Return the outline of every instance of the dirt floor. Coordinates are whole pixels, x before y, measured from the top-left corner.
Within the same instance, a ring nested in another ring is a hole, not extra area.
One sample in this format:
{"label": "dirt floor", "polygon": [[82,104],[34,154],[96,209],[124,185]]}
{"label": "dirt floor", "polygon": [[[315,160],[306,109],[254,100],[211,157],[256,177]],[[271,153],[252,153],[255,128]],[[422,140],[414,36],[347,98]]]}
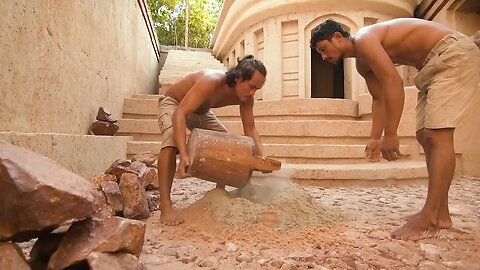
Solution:
{"label": "dirt floor", "polygon": [[228,189],[228,193],[214,189],[214,183],[191,178],[175,181],[172,194],[174,205],[187,220],[184,224],[177,226],[165,226],[160,223],[160,212],[155,212],[147,221],[147,230],[143,252],[140,258],[148,269],[344,269],[480,269],[480,179],[463,177],[455,179],[450,190],[450,208],[454,225],[454,229],[442,231],[437,239],[426,239],[414,242],[390,239],[390,232],[402,225],[406,216],[415,213],[422,207],[426,194],[426,185],[370,187],[333,187],[301,186],[284,179],[262,179],[241,190]]}

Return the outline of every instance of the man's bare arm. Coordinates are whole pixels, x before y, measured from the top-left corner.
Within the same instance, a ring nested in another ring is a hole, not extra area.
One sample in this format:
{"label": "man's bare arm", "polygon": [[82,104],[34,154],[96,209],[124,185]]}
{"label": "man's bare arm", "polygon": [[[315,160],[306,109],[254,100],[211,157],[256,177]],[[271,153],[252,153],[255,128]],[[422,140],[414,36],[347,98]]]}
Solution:
{"label": "man's bare arm", "polygon": [[403,83],[392,61],[382,46],[379,40],[374,35],[368,34],[364,34],[355,44],[358,56],[362,62],[367,63],[372,73],[379,83],[379,87],[383,90],[385,102],[386,119],[385,120],[385,135],[389,135],[396,134],[403,110],[404,102],[404,96]]}
{"label": "man's bare arm", "polygon": [[403,83],[392,61],[382,45],[378,37],[371,33],[366,33],[356,40],[355,47],[357,53],[357,57],[369,67],[373,75],[379,83],[379,87],[383,90],[383,97],[385,101],[385,121],[384,136],[382,140],[381,147],[382,154],[385,159],[391,161],[398,159],[401,155],[399,148],[399,140],[397,132],[404,105],[404,96]]}
{"label": "man's bare arm", "polygon": [[244,103],[240,105],[240,113],[242,121],[242,123],[245,135],[250,137],[254,140],[255,146],[255,154],[258,155],[263,156],[263,151],[262,146],[259,135],[256,129],[255,124],[253,110],[253,106],[254,102],[253,98],[254,97],[250,98]]}
{"label": "man's bare arm", "polygon": [[364,64],[357,60],[357,69],[361,76],[365,79],[368,89],[368,90],[372,97],[372,126],[370,136],[371,138],[380,140],[382,136],[385,126],[385,116],[386,112],[385,105],[384,92],[380,84],[380,83],[370,69]]}

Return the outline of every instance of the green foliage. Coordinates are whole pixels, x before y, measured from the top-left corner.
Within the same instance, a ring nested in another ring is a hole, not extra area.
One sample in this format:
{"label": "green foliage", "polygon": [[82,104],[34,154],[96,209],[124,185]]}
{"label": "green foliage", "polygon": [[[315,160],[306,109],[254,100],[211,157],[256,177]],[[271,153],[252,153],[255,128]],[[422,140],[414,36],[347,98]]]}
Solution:
{"label": "green foliage", "polygon": [[186,2],[188,1],[188,9],[189,13],[188,20],[188,47],[208,48],[223,5],[223,0],[151,0],[147,0],[160,44],[165,45],[174,45],[183,46],[185,42]]}

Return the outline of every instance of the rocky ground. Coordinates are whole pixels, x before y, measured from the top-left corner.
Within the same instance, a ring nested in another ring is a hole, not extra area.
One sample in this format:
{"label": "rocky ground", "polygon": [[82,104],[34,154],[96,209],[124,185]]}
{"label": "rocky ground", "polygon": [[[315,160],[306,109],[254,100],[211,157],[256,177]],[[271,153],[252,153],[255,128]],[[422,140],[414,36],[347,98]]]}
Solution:
{"label": "rocky ground", "polygon": [[450,192],[450,208],[454,225],[454,229],[442,231],[437,239],[426,239],[414,242],[390,239],[390,232],[404,223],[403,217],[417,212],[422,206],[426,195],[426,185],[368,187],[335,187],[301,186],[282,180],[268,179],[254,189],[243,191],[228,189],[229,193],[214,190],[214,183],[193,179],[175,180],[172,198],[176,208],[180,209],[187,222],[179,226],[165,226],[160,223],[160,212],[155,212],[147,221],[147,229],[143,251],[140,258],[148,269],[364,269],[480,269],[480,179],[462,177],[454,180]]}

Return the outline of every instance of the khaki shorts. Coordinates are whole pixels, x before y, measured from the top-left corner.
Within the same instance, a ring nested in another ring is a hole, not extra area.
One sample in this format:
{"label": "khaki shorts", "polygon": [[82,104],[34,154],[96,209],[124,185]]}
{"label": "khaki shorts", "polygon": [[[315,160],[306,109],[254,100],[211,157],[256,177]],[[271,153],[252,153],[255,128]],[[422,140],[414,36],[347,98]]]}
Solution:
{"label": "khaki shorts", "polygon": [[455,128],[459,123],[462,116],[472,101],[475,94],[478,93],[480,80],[480,52],[472,38],[466,36],[460,33],[453,33],[446,36],[435,45],[428,55],[414,80],[416,87],[420,90],[417,101],[416,110],[416,129],[417,131],[423,128],[433,129],[448,128]]}
{"label": "khaki shorts", "polygon": [[[158,121],[160,129],[161,139],[162,143],[161,148],[162,149],[166,147],[176,147],[173,131],[172,117],[174,112],[179,104],[177,100],[169,96],[161,95],[158,102],[159,112],[158,117]],[[187,129],[191,130],[195,128],[199,128],[223,132],[229,132],[226,128],[213,113],[209,110],[206,114],[198,114],[194,113],[187,115],[186,120]]]}

